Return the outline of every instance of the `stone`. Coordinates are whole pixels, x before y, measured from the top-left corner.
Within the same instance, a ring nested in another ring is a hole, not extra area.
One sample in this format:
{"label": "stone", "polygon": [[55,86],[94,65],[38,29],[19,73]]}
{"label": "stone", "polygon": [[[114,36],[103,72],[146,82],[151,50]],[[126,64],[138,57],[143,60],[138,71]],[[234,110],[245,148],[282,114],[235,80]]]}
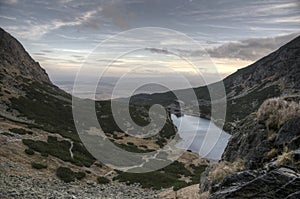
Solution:
{"label": "stone", "polygon": [[210,199],[241,198],[267,198],[280,199],[284,198],[288,196],[294,197],[293,194],[297,195],[299,190],[300,184],[300,175],[294,170],[288,168],[282,167],[269,171],[265,170],[244,171],[227,176],[221,183],[220,187],[215,192],[211,194]]}

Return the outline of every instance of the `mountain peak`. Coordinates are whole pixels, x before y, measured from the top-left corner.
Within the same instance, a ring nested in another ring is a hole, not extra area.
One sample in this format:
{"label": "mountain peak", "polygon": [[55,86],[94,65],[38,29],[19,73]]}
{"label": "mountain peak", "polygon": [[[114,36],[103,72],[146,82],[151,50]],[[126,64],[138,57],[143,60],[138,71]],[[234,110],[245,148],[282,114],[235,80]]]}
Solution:
{"label": "mountain peak", "polygon": [[39,64],[39,63],[34,61],[25,49],[20,42],[0,27],[0,69],[1,79],[5,82],[13,81],[17,76],[21,76],[25,78],[40,82],[51,83],[51,82],[46,72]]}

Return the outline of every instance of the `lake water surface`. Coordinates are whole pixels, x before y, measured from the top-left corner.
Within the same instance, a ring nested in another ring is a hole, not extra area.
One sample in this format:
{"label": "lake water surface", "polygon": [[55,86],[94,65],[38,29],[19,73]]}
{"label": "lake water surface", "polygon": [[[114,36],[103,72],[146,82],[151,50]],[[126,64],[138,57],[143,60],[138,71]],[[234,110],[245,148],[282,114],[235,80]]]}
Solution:
{"label": "lake water surface", "polygon": [[175,126],[178,128],[178,133],[182,139],[176,146],[179,148],[190,150],[197,153],[202,157],[207,158],[211,160],[219,160],[226,147],[228,142],[231,135],[227,133],[218,127],[212,122],[209,120],[198,117],[193,116],[185,115],[181,117],[178,117],[172,114],[171,117]]}

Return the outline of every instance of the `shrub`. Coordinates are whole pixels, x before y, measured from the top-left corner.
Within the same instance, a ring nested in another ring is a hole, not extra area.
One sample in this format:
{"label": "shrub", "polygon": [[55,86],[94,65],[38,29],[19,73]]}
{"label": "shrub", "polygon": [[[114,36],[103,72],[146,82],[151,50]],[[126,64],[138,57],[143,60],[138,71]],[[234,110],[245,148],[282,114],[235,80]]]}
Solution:
{"label": "shrub", "polygon": [[41,156],[46,157],[50,156],[49,155],[48,153],[41,153]]}
{"label": "shrub", "polygon": [[65,167],[60,167],[56,170],[56,174],[59,179],[67,183],[71,182],[75,180],[75,175],[73,171],[69,168]]}
{"label": "shrub", "polygon": [[267,152],[266,157],[266,158],[271,159],[277,156],[278,152],[278,149],[274,148],[272,149],[271,150]]}
{"label": "shrub", "polygon": [[37,163],[32,162],[31,164],[32,168],[39,169],[46,169],[47,167],[48,166],[43,164]]}
{"label": "shrub", "polygon": [[12,128],[8,130],[10,131],[17,134],[22,135],[28,134],[32,134],[32,132],[30,131],[24,130],[26,129],[16,128]]}
{"label": "shrub", "polygon": [[100,184],[106,184],[110,183],[110,180],[104,177],[98,177],[97,179],[97,183]]}
{"label": "shrub", "polygon": [[83,179],[86,175],[84,172],[76,172],[75,175],[75,177],[79,180]]}
{"label": "shrub", "polygon": [[300,105],[297,103],[293,101],[287,101],[281,98],[271,98],[267,100],[260,106],[260,107],[257,112],[257,116],[258,122],[263,123],[265,124],[267,128],[273,128],[277,129],[290,119],[294,118],[300,115]]}
{"label": "shrub", "polygon": [[208,178],[214,182],[219,182],[223,180],[224,178],[230,174],[241,171],[244,169],[244,162],[240,159],[232,163],[223,161],[219,163],[214,165],[208,175]]}
{"label": "shrub", "polygon": [[34,151],[31,149],[25,149],[24,152],[29,155],[34,155]]}
{"label": "shrub", "polygon": [[87,175],[83,172],[75,172],[70,169],[71,168],[65,167],[60,167],[56,170],[56,174],[58,178],[67,183],[74,181],[76,179],[80,180],[86,176]]}
{"label": "shrub", "polygon": [[293,152],[291,151],[289,152],[285,152],[277,157],[276,164],[277,165],[292,165],[293,163]]}
{"label": "shrub", "polygon": [[71,156],[69,152],[70,144],[68,141],[57,141],[57,139],[50,136],[48,136],[48,142],[45,142],[37,140],[37,141],[29,139],[23,139],[22,142],[31,149],[35,151],[39,152],[42,154],[49,154],[54,156],[64,161],[71,161]]}
{"label": "shrub", "polygon": [[162,171],[151,171],[153,172],[143,173],[135,173],[119,172],[119,175],[113,178],[113,180],[117,180],[120,182],[124,182],[127,184],[133,184],[138,183],[144,188],[150,188],[158,190],[162,188],[168,188],[174,186],[180,186],[178,185],[185,182],[183,181],[178,179],[177,175],[173,175]]}
{"label": "shrub", "polygon": [[176,191],[182,188],[189,186],[189,183],[188,183],[184,181],[180,181],[180,182],[175,183],[173,187],[173,191]]}
{"label": "shrub", "polygon": [[0,134],[3,135],[10,137],[14,137],[14,135],[7,132],[4,132]]}
{"label": "shrub", "polygon": [[200,165],[196,166],[192,164],[191,167],[193,170],[193,174],[191,176],[192,183],[195,184],[199,183],[200,178],[202,173],[206,170],[207,166],[208,165]]}

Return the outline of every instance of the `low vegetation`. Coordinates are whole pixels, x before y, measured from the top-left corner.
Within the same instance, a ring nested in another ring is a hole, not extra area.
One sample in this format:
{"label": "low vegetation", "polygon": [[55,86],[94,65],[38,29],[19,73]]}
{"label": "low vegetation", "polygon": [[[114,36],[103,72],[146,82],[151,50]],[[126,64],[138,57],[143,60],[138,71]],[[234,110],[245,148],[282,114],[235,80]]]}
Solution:
{"label": "low vegetation", "polygon": [[73,159],[74,160],[70,161],[78,166],[83,166],[90,167],[96,160],[86,149],[82,143],[75,142],[74,141],[72,150],[73,154]]}
{"label": "low vegetation", "polygon": [[77,143],[73,143],[73,147],[72,149],[73,155],[73,159],[69,151],[71,146],[70,142],[65,140],[59,141],[58,142],[57,137],[48,136],[48,138],[47,142],[31,140],[32,139],[23,139],[22,142],[31,150],[39,152],[44,156],[51,155],[60,159],[64,161],[70,162],[78,166],[86,166],[88,167],[92,165],[95,161],[95,160],[92,155],[91,156],[82,145],[83,144]]}
{"label": "low vegetation", "polygon": [[10,98],[11,103],[11,107],[19,112],[21,116],[27,117],[27,118],[36,122],[30,126],[41,129],[52,133],[56,133],[60,134],[64,137],[69,138],[75,141],[80,141],[79,137],[76,132],[75,126],[73,121],[71,103],[71,96],[62,91],[53,85],[43,84],[36,82],[25,83],[18,86],[27,94],[24,96]]}
{"label": "low vegetation", "polygon": [[241,160],[237,160],[234,162],[229,162],[223,161],[218,163],[213,166],[208,175],[208,178],[213,182],[219,182],[223,180],[224,178],[230,174],[244,170],[244,162]]}
{"label": "low vegetation", "polygon": [[207,165],[198,165],[200,166],[191,165],[192,170],[193,168],[193,173],[191,174],[191,178],[192,184],[196,184],[199,183],[201,175],[206,169],[207,167]]}
{"label": "low vegetation", "polygon": [[279,96],[280,95],[280,91],[277,85],[273,85],[262,89],[262,88],[259,87],[253,90],[246,95],[232,100],[228,101],[227,106],[226,121],[228,122],[232,122],[236,120],[240,120],[246,117],[246,116],[259,109],[260,106],[266,99]]}
{"label": "low vegetation", "polygon": [[118,147],[130,152],[137,153],[145,153],[154,151],[156,150],[148,149],[144,149],[138,148],[135,144],[131,143],[133,144],[126,143],[128,144],[119,144],[115,143],[115,145],[119,146]]}
{"label": "low vegetation", "polygon": [[10,137],[14,137],[14,135],[10,133],[6,132],[2,132],[1,135],[4,135]]}
{"label": "low vegetation", "polygon": [[31,131],[26,130],[21,128],[12,128],[10,129],[9,130],[9,131],[15,133],[16,134],[23,135],[30,134],[30,135],[34,133]]}
{"label": "low vegetation", "polygon": [[70,169],[71,168],[65,167],[59,167],[58,169],[57,167],[56,173],[57,177],[61,180],[67,183],[74,181],[76,180],[74,179],[78,179],[79,180],[85,177],[87,175],[83,172],[75,172]]}
{"label": "low vegetation", "polygon": [[47,167],[48,166],[43,164],[32,162],[31,164],[32,168],[39,169],[37,170],[42,169],[46,169]]}
{"label": "low vegetation", "polygon": [[277,157],[276,164],[279,165],[293,165],[294,161],[293,163],[293,151],[288,151],[290,152],[284,152],[280,155]]}
{"label": "low vegetation", "polygon": [[181,183],[185,183],[184,181],[178,180],[176,176],[169,174],[167,174],[161,171],[152,171],[154,172],[144,173],[133,173],[119,172],[119,175],[113,179],[116,180],[130,184],[138,183],[144,188],[149,188],[158,189],[171,187],[175,184]]}
{"label": "low vegetation", "polygon": [[262,104],[257,112],[257,118],[260,123],[264,123],[268,128],[278,129],[287,121],[300,115],[300,105],[297,103],[293,101],[287,101],[281,98],[272,98],[267,100]]}
{"label": "low vegetation", "polygon": [[35,152],[31,149],[25,149],[24,152],[29,155],[34,155]]}
{"label": "low vegetation", "polygon": [[55,137],[48,136],[48,138],[47,142],[45,142],[37,140],[37,141],[29,139],[23,139],[22,142],[32,150],[45,154],[49,154],[60,159],[64,161],[71,161],[71,156],[69,152],[70,144],[68,141],[57,141],[57,138]]}
{"label": "low vegetation", "polygon": [[100,184],[106,184],[110,183],[110,180],[105,177],[102,176],[97,178],[97,183]]}
{"label": "low vegetation", "polygon": [[[117,176],[112,180],[116,180],[130,184],[139,183],[142,187],[146,188],[150,188],[157,189],[173,187],[173,191],[190,185],[199,183],[201,174],[205,169],[207,165],[201,165],[197,167],[192,165],[193,172],[187,169],[181,162],[176,161],[166,167],[159,170],[146,173],[134,173],[118,172],[118,176]],[[190,183],[180,179],[182,177],[191,178]]]}

